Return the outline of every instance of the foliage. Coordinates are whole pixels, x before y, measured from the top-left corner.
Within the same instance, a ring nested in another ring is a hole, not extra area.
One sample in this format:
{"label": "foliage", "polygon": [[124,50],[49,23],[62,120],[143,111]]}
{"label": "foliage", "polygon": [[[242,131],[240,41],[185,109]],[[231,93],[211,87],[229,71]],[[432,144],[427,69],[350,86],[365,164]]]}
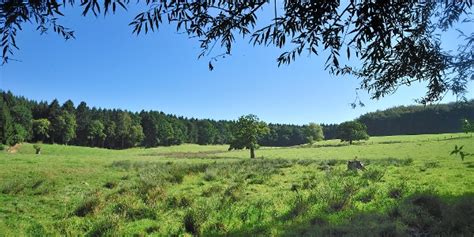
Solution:
{"label": "foliage", "polygon": [[250,149],[250,158],[255,158],[254,150],[259,147],[258,142],[259,138],[263,135],[268,133],[269,129],[265,123],[260,121],[256,115],[248,114],[250,115],[242,116],[240,117],[234,126],[233,135],[233,139],[230,144],[229,150],[236,149]]}
{"label": "foliage", "polygon": [[357,121],[348,121],[350,122],[345,122],[340,124],[338,127],[338,138],[342,141],[348,141],[351,145],[353,141],[362,140],[368,140],[369,138],[368,134],[367,133],[367,127],[363,124]]}
{"label": "foliage", "polygon": [[12,146],[16,144],[21,143],[27,140],[28,136],[28,132],[27,131],[22,125],[18,124],[14,124],[13,127],[13,136],[12,136],[7,140],[7,144],[12,145]]}
{"label": "foliage", "polygon": [[458,147],[458,145],[455,145],[454,149],[455,150],[451,151],[450,155],[459,155],[462,161],[464,161],[464,158],[467,156],[474,156],[474,153],[471,153],[463,151],[464,145],[462,145]]}
{"label": "foliage", "polygon": [[460,121],[467,119],[474,119],[474,100],[458,103],[441,104],[422,106],[399,106],[379,111],[368,113],[361,116],[356,120],[361,122],[367,126],[368,134],[372,136],[380,136],[410,134],[419,134],[442,133],[461,132]]}
{"label": "foliage", "polygon": [[38,144],[34,144],[33,147],[35,150],[36,154],[40,154],[41,150],[41,146]]}
{"label": "foliage", "polygon": [[[233,138],[232,131],[235,121],[187,118],[156,111],[142,111],[138,113],[114,109],[89,108],[86,103],[82,101],[74,110],[72,102],[66,102],[61,107],[56,99],[49,103],[43,102],[38,102],[14,95],[10,92],[1,92],[0,109],[0,141],[5,144],[15,136],[14,124],[21,124],[14,122],[22,119],[13,120],[9,108],[16,106],[19,111],[27,116],[32,115],[32,132],[22,128],[19,132],[26,130],[26,136],[22,135],[16,137],[29,142],[37,142],[67,144],[85,146],[90,146],[120,149],[136,146],[154,147],[178,145],[184,143],[211,144],[229,144]],[[368,134],[373,135],[385,135],[457,132],[461,131],[459,124],[460,118],[474,118],[473,101],[461,103],[431,106],[417,106],[397,107],[364,115],[357,119],[367,126]],[[323,136],[328,140],[338,138],[338,124],[323,124],[319,125],[312,123],[307,125],[275,124],[268,124],[269,132],[259,137],[257,144],[264,146],[292,146],[309,143],[312,136],[314,141],[322,138],[318,126],[322,126]],[[320,142],[316,146],[328,146]]]}
{"label": "foliage", "polygon": [[315,123],[311,123],[307,125],[305,129],[305,134],[309,143],[311,143],[311,144],[316,141],[320,141],[324,139],[323,129],[322,129],[321,125]]}
{"label": "foliage", "polygon": [[49,132],[51,124],[48,119],[44,118],[40,119],[33,120],[33,136],[35,141],[41,141],[43,142],[47,140],[50,136],[49,137]]}
{"label": "foliage", "polygon": [[90,145],[93,146],[100,146],[105,141],[106,135],[104,132],[105,127],[104,126],[101,121],[97,120],[93,120],[89,125],[87,131],[88,136],[87,137],[90,142]]}
{"label": "foliage", "polygon": [[[386,1],[372,2],[360,1],[332,2],[316,1],[284,1],[280,3],[269,1],[258,1],[230,2],[217,0],[197,1],[154,1],[147,0],[137,2],[145,5],[145,10],[137,14],[130,24],[136,34],[158,31],[163,24],[176,24],[177,31],[199,39],[201,49],[200,58],[210,54],[216,44],[221,45],[224,49],[223,53],[211,57],[208,69],[213,70],[212,62],[218,58],[230,55],[237,37],[250,37],[250,43],[255,45],[274,46],[285,50],[277,59],[279,65],[292,63],[299,55],[308,53],[317,55],[323,51],[327,51],[326,69],[335,74],[351,74],[361,79],[361,88],[371,92],[373,98],[379,98],[395,92],[400,86],[409,86],[415,82],[428,82],[426,95],[419,102],[426,103],[441,100],[447,91],[451,91],[460,96],[466,94],[468,81],[472,80],[473,71],[472,62],[474,55],[474,35],[460,34],[464,41],[455,53],[441,49],[441,34],[454,27],[456,23],[470,23],[472,19],[469,13],[473,5],[471,1],[422,1],[396,2]],[[47,0],[29,1],[5,0],[0,5],[0,31],[3,63],[8,62],[14,50],[18,48],[15,40],[17,33],[25,23],[33,22],[42,34],[51,29],[66,39],[74,38],[74,31],[58,23],[64,8],[68,5],[74,6],[78,4],[75,0],[67,0],[60,2]],[[126,9],[131,0],[85,0],[80,2],[84,16],[92,12],[96,16],[101,13],[115,13],[117,7]],[[259,19],[259,11],[269,8],[274,10],[273,20]],[[353,64],[344,65],[342,59],[356,59]]]}

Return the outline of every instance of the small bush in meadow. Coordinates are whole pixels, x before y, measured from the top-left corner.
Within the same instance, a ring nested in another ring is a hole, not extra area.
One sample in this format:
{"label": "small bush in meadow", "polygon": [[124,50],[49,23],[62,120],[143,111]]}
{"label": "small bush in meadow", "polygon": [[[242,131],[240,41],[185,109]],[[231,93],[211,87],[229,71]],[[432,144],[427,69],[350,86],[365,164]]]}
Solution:
{"label": "small bush in meadow", "polygon": [[5,146],[1,143],[0,144],[0,151],[1,151],[5,150]]}

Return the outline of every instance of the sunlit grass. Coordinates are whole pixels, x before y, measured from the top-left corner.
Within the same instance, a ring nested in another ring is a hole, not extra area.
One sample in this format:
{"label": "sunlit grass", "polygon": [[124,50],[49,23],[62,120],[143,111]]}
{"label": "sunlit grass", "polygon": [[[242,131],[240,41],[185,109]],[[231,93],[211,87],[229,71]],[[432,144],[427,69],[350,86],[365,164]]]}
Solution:
{"label": "sunlit grass", "polygon": [[[359,235],[388,233],[396,235],[411,233],[410,221],[414,218],[423,222],[432,233],[456,234],[455,227],[445,224],[473,220],[467,213],[473,209],[472,200],[474,189],[474,157],[467,157],[465,161],[449,154],[455,145],[465,145],[466,152],[474,152],[474,138],[463,134],[376,137],[350,146],[335,140],[288,148],[264,148],[257,150],[257,159],[251,160],[247,151],[227,151],[227,145],[202,146],[189,144],[178,146],[143,149],[115,150],[42,144],[42,155],[36,155],[32,144],[23,144],[17,154],[0,153],[0,235],[119,235],[210,235],[302,235],[336,233]],[[441,205],[441,216],[422,219],[415,216],[416,202],[427,202],[436,207]],[[346,171],[346,162],[356,157],[367,165],[367,172],[352,173]],[[473,227],[471,221],[457,229],[467,234]],[[412,196],[418,193],[428,193],[432,196]],[[365,226],[358,226],[361,220],[366,220]],[[457,201],[462,197],[468,197],[467,201]],[[454,216],[466,216],[458,220]],[[435,222],[442,227],[434,227]]]}

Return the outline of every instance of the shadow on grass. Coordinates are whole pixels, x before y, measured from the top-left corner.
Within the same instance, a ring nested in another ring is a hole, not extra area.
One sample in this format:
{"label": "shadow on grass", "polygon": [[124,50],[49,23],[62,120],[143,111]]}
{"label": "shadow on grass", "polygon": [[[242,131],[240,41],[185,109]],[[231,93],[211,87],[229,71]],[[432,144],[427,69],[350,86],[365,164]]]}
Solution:
{"label": "shadow on grass", "polygon": [[[363,212],[355,213],[341,224],[332,224],[323,218],[316,216],[305,216],[299,219],[289,220],[279,226],[277,236],[472,236],[474,232],[474,193],[466,194],[462,196],[440,196],[424,193],[420,193],[405,198],[397,205],[385,213],[377,212]],[[241,229],[228,232],[223,235],[227,236],[263,236],[276,235],[270,231],[275,224],[269,224],[253,227],[244,227]],[[219,236],[219,234],[203,233],[203,236]]]}

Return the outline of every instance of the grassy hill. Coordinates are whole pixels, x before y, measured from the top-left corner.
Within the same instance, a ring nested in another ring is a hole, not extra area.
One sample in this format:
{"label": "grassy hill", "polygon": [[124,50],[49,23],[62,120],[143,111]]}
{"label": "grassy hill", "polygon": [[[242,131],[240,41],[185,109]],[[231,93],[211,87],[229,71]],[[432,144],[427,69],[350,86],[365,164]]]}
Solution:
{"label": "grassy hill", "polygon": [[[376,137],[350,146],[335,140],[287,148],[275,148],[265,147],[257,151],[258,159],[250,160],[247,151],[227,151],[227,145],[200,146],[191,144],[145,149],[112,150],[58,145],[42,145],[42,154],[36,156],[32,144],[22,144],[14,155],[0,150],[0,235],[79,236],[85,235],[94,236],[110,235],[114,236],[225,235],[237,236],[260,235],[401,235],[432,234],[450,235],[474,233],[474,156],[466,157],[465,161],[449,154],[455,145],[465,145],[464,151],[474,153],[474,138],[463,134],[424,135]],[[347,171],[345,163],[355,157],[364,162],[367,170],[356,173]]]}

